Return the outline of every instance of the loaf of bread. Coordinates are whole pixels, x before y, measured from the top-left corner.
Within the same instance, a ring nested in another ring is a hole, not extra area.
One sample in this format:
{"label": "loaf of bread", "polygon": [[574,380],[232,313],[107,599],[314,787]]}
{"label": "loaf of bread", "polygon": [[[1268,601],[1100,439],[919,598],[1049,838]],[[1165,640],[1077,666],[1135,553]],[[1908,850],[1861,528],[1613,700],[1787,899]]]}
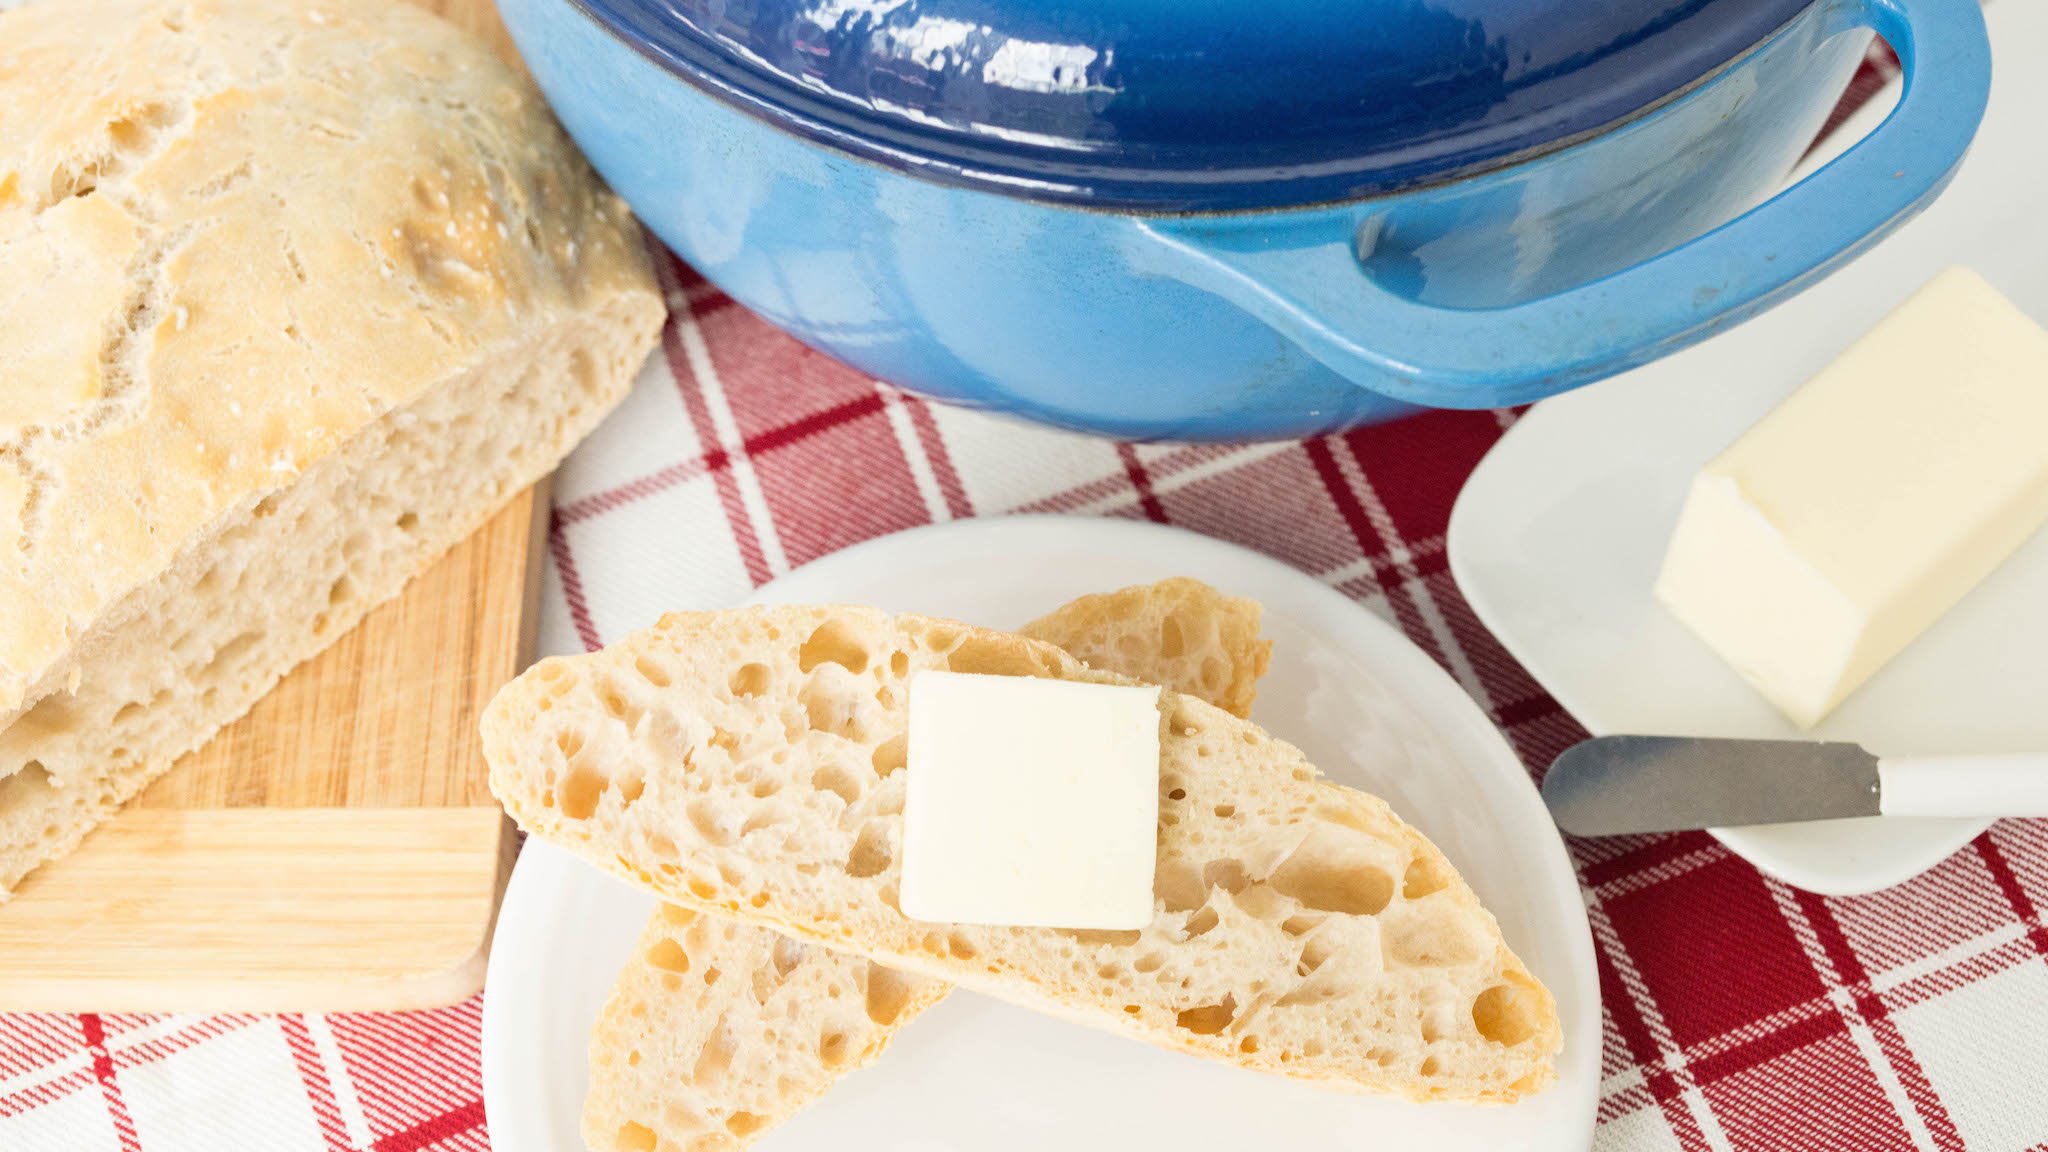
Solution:
{"label": "loaf of bread", "polygon": [[[585,1144],[595,1152],[709,1152],[742,1147],[817,1098],[844,1074],[873,1062],[901,1026],[951,989],[941,981],[903,974],[860,956],[796,941],[771,930],[664,905],[648,924],[607,999],[591,1038],[582,1127]],[[1259,604],[1223,595],[1200,581],[1178,578],[1078,600],[1020,630],[1096,667],[1199,696],[1214,690],[1228,697],[1233,710],[1248,711],[1271,646],[1259,638]]]}
{"label": "loaf of bread", "polygon": [[65,0],[0,12],[0,896],[260,697],[290,668],[320,650],[559,460],[621,397],[657,336],[663,308],[636,225],[578,155],[528,82],[450,24],[392,0]]}
{"label": "loaf of bread", "polygon": [[1331,1086],[1431,1100],[1509,1101],[1550,1081],[1560,1040],[1554,1000],[1504,943],[1494,920],[1438,850],[1376,798],[1324,781],[1295,748],[1196,698],[1163,691],[1155,920],[1141,931],[1103,932],[914,922],[898,910],[908,680],[928,669],[1128,684],[1048,644],[944,621],[846,606],[678,614],[597,654],[543,661],[498,694],[482,727],[493,790],[521,825],[692,911],[727,916],[1158,1045]]}

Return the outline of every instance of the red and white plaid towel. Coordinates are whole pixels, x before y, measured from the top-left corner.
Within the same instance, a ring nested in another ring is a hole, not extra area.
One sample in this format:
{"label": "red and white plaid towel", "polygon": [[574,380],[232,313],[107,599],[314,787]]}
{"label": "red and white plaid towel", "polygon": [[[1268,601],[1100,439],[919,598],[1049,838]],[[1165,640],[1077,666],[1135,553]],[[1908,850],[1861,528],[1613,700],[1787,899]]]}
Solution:
{"label": "red and white plaid towel", "polygon": [[[1018,426],[908,398],[794,343],[671,261],[664,270],[675,311],[663,348],[624,407],[559,475],[543,644],[557,652],[594,646],[650,622],[666,608],[729,604],[760,582],[863,538],[936,520],[1032,510],[1149,518],[1256,547],[1326,580],[1397,623],[1485,706],[1531,765],[1540,765],[1582,733],[1479,626],[1445,568],[1447,514],[1464,477],[1513,418],[1512,413],[1445,413],[1317,441],[1246,447],[1132,446]],[[1968,1149],[2007,1152],[2048,1147],[2048,822],[2005,821],[1932,873],[1880,896],[1827,900],[1771,882],[1701,833],[1573,843],[1592,918],[1604,999],[1599,1149]],[[0,1152],[221,1152],[244,1149],[397,1152],[488,1148],[478,1073],[478,1000],[435,1013],[176,1017],[0,1015]],[[1861,78],[1851,100],[1864,99],[1888,74],[1883,60]]]}

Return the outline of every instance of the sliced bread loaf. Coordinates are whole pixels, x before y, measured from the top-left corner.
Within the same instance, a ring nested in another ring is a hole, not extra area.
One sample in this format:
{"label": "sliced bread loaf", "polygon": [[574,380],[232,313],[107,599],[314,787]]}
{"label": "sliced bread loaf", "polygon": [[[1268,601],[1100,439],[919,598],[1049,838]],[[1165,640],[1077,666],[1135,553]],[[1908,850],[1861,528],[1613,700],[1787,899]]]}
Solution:
{"label": "sliced bread loaf", "polygon": [[0,900],[29,870],[74,846],[96,822],[253,703],[288,670],[327,645],[556,462],[622,397],[656,337],[663,309],[637,228],[554,123],[536,90],[480,43],[413,6],[384,0],[324,0],[317,7],[257,0],[96,0],[30,5],[0,13]]}
{"label": "sliced bread loaf", "polygon": [[1553,1000],[1504,943],[1494,921],[1439,851],[1376,798],[1323,781],[1297,750],[1218,708],[1170,691],[1161,693],[1161,764],[1155,920],[1137,932],[1090,932],[912,922],[898,908],[907,683],[929,668],[1126,684],[1049,644],[944,621],[843,606],[680,614],[597,654],[541,662],[496,697],[482,724],[493,789],[524,828],[578,852],[675,904],[732,917],[1166,1047],[1332,1086],[1426,1099],[1509,1101],[1550,1081],[1560,1034]]}
{"label": "sliced bread loaf", "polygon": [[[900,1026],[951,990],[943,981],[900,973],[861,956],[805,944],[770,930],[666,905],[650,919],[607,999],[591,1038],[582,1125],[585,1144],[595,1152],[709,1152],[740,1147],[813,1101],[846,1073],[873,1062]],[[1258,635],[1259,604],[1225,596],[1200,581],[1179,578],[1074,601],[1021,631],[1062,648],[1091,666],[1202,696],[1206,686],[1226,691],[1235,706],[1248,709],[1271,649]]]}

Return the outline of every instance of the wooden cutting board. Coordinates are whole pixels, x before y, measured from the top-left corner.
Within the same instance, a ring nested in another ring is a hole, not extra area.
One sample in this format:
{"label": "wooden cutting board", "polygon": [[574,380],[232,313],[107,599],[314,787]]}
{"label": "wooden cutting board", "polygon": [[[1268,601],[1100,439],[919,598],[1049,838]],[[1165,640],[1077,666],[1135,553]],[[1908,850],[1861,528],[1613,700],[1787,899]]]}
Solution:
{"label": "wooden cutting board", "polygon": [[[325,652],[296,670],[245,717],[181,762],[69,856],[35,871],[0,910],[0,1010],[176,1011],[397,1009],[451,1004],[480,989],[491,926],[517,841],[487,787],[475,723],[484,704],[531,659],[547,501],[544,486],[518,496],[479,531]],[[489,0],[443,0],[428,5],[512,53]]]}

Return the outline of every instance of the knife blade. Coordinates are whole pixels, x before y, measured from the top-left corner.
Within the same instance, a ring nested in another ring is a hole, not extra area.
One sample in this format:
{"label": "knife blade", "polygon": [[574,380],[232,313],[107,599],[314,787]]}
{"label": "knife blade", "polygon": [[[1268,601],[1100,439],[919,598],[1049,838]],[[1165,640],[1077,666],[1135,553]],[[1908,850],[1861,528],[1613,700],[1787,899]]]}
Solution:
{"label": "knife blade", "polygon": [[1595,737],[1568,748],[1555,760],[1542,784],[1542,794],[1559,827],[1576,835],[1591,836],[1879,815],[1881,795],[1877,757],[1854,743],[1745,740],[1629,735]]}
{"label": "knife blade", "polygon": [[1628,735],[1594,737],[1568,748],[1555,760],[1541,786],[1542,795],[1559,827],[1575,835],[1596,836],[1874,816],[2048,816],[2048,755],[1976,755],[1882,758],[1853,743]]}

